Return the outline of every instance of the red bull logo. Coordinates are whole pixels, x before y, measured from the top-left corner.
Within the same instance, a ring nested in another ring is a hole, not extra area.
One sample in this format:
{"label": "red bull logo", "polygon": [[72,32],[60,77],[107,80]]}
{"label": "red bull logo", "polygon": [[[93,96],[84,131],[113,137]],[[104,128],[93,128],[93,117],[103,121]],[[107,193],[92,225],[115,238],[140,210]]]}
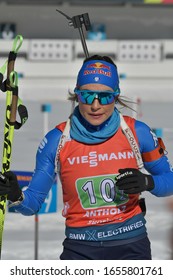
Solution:
{"label": "red bull logo", "polygon": [[[111,71],[106,71],[111,69],[110,66],[108,66],[105,64],[99,62],[95,62],[97,63],[88,64],[86,68],[88,69],[85,69],[84,71],[84,75],[97,74],[103,75],[109,77],[111,77]],[[87,68],[93,68],[95,69],[90,70],[90,69]]]}
{"label": "red bull logo", "polygon": [[87,67],[87,68],[91,68],[102,69],[100,68],[105,69],[106,69],[110,70],[110,66],[107,65],[99,62],[95,62],[97,63],[88,64]]}

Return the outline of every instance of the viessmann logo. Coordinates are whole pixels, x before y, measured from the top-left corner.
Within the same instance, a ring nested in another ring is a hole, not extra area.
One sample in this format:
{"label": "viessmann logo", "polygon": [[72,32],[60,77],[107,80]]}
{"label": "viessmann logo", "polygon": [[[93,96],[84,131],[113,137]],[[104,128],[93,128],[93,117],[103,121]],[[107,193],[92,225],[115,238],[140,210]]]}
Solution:
{"label": "viessmann logo", "polygon": [[95,151],[91,152],[87,155],[80,156],[69,158],[71,157],[67,158],[67,159],[70,165],[87,164],[90,166],[88,167],[94,167],[98,166],[99,162],[104,161],[120,160],[124,160],[134,158],[134,154],[133,151],[129,151],[114,153],[109,153],[99,154]]}

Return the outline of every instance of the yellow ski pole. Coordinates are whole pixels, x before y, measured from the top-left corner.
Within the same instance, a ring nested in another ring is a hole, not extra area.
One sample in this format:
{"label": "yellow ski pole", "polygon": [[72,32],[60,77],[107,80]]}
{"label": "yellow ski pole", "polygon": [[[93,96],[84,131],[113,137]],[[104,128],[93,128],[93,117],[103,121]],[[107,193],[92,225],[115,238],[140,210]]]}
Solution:
{"label": "yellow ski pole", "polygon": [[[16,120],[16,116],[18,103],[18,90],[15,90],[15,89],[17,82],[17,74],[14,70],[14,66],[16,57],[17,57],[17,53],[22,44],[23,40],[23,38],[21,35],[17,35],[14,40],[13,45],[12,51],[9,54],[7,66],[7,78],[5,86],[6,86],[6,110],[5,114],[4,135],[3,152],[2,169],[2,173],[3,173],[10,170],[11,157],[12,151],[12,146],[14,133],[14,129]],[[2,244],[2,240],[4,224],[5,216],[6,205],[6,201],[7,197],[5,196],[1,196],[0,199],[0,256],[1,258]]]}

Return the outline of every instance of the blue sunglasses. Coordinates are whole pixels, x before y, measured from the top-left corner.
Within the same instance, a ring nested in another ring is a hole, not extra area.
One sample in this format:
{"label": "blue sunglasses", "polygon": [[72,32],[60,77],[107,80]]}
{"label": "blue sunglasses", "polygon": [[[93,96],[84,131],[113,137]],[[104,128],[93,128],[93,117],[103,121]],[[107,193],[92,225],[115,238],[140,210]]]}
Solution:
{"label": "blue sunglasses", "polygon": [[113,103],[115,101],[115,97],[120,94],[120,92],[118,88],[115,92],[109,91],[99,91],[81,90],[76,89],[73,91],[77,94],[78,98],[78,99],[81,103],[91,105],[93,103],[94,99],[98,99],[100,104],[103,105],[105,105]]}

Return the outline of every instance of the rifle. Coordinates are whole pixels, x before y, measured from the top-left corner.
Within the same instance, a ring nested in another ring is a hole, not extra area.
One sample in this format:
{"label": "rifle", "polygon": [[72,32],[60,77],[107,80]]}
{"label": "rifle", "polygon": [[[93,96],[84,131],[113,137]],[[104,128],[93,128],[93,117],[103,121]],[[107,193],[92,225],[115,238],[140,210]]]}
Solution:
{"label": "rifle", "polygon": [[64,16],[69,20],[69,25],[74,27],[76,30],[76,27],[79,31],[81,41],[84,52],[84,53],[87,59],[89,56],[89,54],[85,38],[82,26],[84,25],[86,30],[87,31],[91,29],[91,25],[88,13],[83,14],[75,16],[72,17],[72,18],[67,15],[61,11],[57,9],[55,10]]}

